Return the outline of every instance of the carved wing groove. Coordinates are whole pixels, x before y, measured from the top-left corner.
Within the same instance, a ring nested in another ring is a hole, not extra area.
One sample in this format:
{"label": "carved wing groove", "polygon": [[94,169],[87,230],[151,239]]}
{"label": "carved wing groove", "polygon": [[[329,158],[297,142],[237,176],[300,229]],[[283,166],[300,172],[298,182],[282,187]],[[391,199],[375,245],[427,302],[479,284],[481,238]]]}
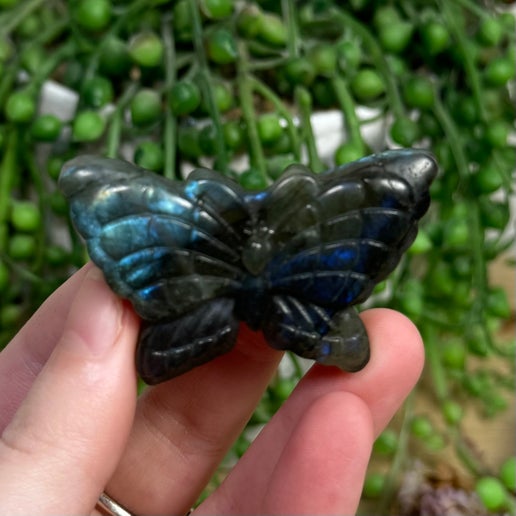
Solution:
{"label": "carved wing groove", "polygon": [[80,234],[86,239],[91,258],[102,270],[114,291],[130,300],[145,322],[140,333],[136,362],[140,374],[149,384],[165,381],[232,349],[242,320],[254,329],[262,329],[269,344],[278,349],[289,349],[302,356],[349,371],[361,370],[369,359],[368,336],[352,305],[364,301],[378,282],[388,276],[415,237],[418,221],[429,206],[429,187],[438,170],[433,157],[421,150],[396,150],[374,155],[315,176],[298,164],[265,191],[247,192],[224,176],[205,169],[194,170],[186,182],[174,182],[121,161],[89,156],[78,157],[65,165],[58,184],[70,202],[72,218]]}

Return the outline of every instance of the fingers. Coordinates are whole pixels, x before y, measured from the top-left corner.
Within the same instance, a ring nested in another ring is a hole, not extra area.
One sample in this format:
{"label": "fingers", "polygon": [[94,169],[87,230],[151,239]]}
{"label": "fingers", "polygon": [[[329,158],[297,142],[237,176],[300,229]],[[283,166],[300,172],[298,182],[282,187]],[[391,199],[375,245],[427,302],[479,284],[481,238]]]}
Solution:
{"label": "fingers", "polygon": [[392,417],[419,378],[424,364],[424,348],[419,332],[410,320],[398,312],[386,309],[371,309],[360,314],[367,329],[371,348],[371,359],[363,370],[350,374],[344,374],[336,368],[327,368],[316,364],[303,379],[303,387],[294,391],[289,401],[297,410],[301,410],[318,397],[328,392],[336,390],[350,392],[360,397],[369,407],[373,416],[375,435],[379,434]]}
{"label": "fingers", "polygon": [[[3,434],[0,444],[0,486],[10,495],[1,497],[7,513],[12,507],[27,512],[83,512],[91,508],[118,461],[130,424],[134,401],[133,353],[137,329],[136,317],[107,288],[96,269],[85,268],[48,301],[0,358],[0,387],[0,403],[3,429],[32,385],[30,393]],[[348,375],[334,368],[314,366],[279,413],[275,416],[220,492],[227,495],[214,496],[211,503],[237,499],[245,490],[235,490],[240,478],[255,483],[253,507],[286,513],[293,498],[287,494],[297,486],[314,482],[309,473],[317,470],[319,458],[345,457],[354,450],[357,454],[355,477],[360,480],[373,436],[381,431],[419,377],[423,359],[421,341],[415,328],[402,315],[386,310],[372,310],[363,314],[372,347],[371,361],[363,371]],[[188,509],[248,419],[282,356],[265,345],[261,336],[244,329],[235,351],[172,381],[149,390],[140,403],[128,448],[106,491],[135,512],[180,513]],[[263,501],[275,484],[260,486],[260,479],[280,478],[299,459],[291,484],[278,491],[269,506]],[[310,455],[302,442],[318,442],[314,435],[319,435],[325,447]],[[328,495],[338,507],[350,507],[355,503],[352,495],[346,499]],[[30,507],[24,507],[25,494],[10,488],[19,484],[31,490]],[[357,442],[341,428],[359,427],[364,441]],[[35,378],[61,333],[62,338],[35,383]],[[331,436],[345,436],[350,448],[342,448]],[[326,507],[325,513],[334,511],[314,498],[312,508]],[[5,381],[10,370],[22,381]],[[73,292],[80,285],[80,291],[70,308]],[[355,414],[355,420],[341,419]],[[334,412],[331,403],[342,409]],[[253,465],[246,473],[246,462]],[[335,461],[337,470],[343,461]]]}
{"label": "fingers", "polygon": [[263,497],[262,507],[250,499],[242,512],[256,514],[256,508],[264,509],[257,511],[261,514],[331,515],[354,514],[359,502],[373,440],[373,432],[371,414],[366,405],[358,398],[348,393],[334,392],[320,397],[303,415],[294,429],[273,470],[266,489],[267,496]]}
{"label": "fingers", "polygon": [[[135,314],[111,293],[98,269],[90,268],[82,276],[79,289],[68,311],[68,317],[61,326],[61,338],[20,407],[3,432],[0,442],[0,505],[2,513],[37,514],[68,514],[87,513],[91,510],[120,457],[128,435],[134,413],[136,386],[133,360],[138,324]],[[48,337],[48,330],[42,330],[53,322],[50,318],[41,326],[44,339]],[[37,342],[37,331],[27,330],[26,336],[30,335]]]}
{"label": "fingers", "polygon": [[[311,466],[312,471],[323,471],[322,478],[335,485],[337,478],[348,478],[345,472],[339,472],[340,476],[331,476],[329,470],[324,470],[324,464],[338,446],[343,446],[340,457],[345,463],[340,466],[348,469],[361,486],[364,469],[374,437],[384,428],[415,384],[422,370],[424,355],[420,336],[413,324],[401,314],[386,309],[374,309],[362,314],[371,344],[371,361],[362,372],[348,374],[333,368],[315,365],[301,381],[285,404],[264,429],[219,490],[198,509],[196,513],[220,513],[233,510],[233,504],[252,486],[253,497],[247,496],[244,505],[234,511],[265,513],[273,514],[269,480],[291,463],[290,473],[295,479],[300,467],[288,460],[287,450],[292,448],[291,440],[298,441],[301,429],[307,434],[305,446],[318,446],[313,458],[318,463]],[[339,487],[342,496],[333,496],[334,505],[328,506],[324,492],[307,487],[314,513],[329,513],[352,514],[354,505],[361,489],[349,493],[353,484],[342,483]],[[289,502],[298,510],[297,497],[302,496],[303,491],[300,486],[295,497],[280,493],[276,495],[279,504]],[[323,402],[328,413],[319,412],[320,418],[305,419]],[[285,507],[281,513],[298,513]],[[336,407],[332,408],[327,400],[335,400]],[[313,476],[312,480],[317,483],[321,477]],[[339,422],[338,417],[350,419]],[[349,456],[354,459],[345,460]]]}
{"label": "fingers", "polygon": [[238,343],[233,351],[168,382],[149,389],[139,400],[136,417],[127,449],[113,478],[107,486],[106,491],[133,513],[160,514],[183,514],[187,512],[248,420],[275,370],[282,355],[265,344],[261,333],[252,332],[244,326],[240,331]]}
{"label": "fingers", "polygon": [[[275,369],[281,355],[266,346],[260,334],[243,331],[237,348],[233,352],[149,391],[140,401],[127,452],[106,491],[134,513],[181,513],[187,511],[246,422]],[[372,310],[363,314],[372,347],[371,362],[359,373],[347,374],[335,368],[316,366],[308,373],[277,416],[259,436],[265,440],[260,452],[252,456],[253,469],[265,478],[271,475],[299,419],[319,397],[336,392],[353,394],[369,408],[374,433],[378,433],[392,416],[416,381],[422,369],[423,353],[419,334],[410,321],[396,312],[385,310]],[[245,492],[237,489],[234,493],[236,498]]]}
{"label": "fingers", "polygon": [[[306,413],[296,414],[299,418],[290,423],[288,439],[271,460],[268,439],[262,439],[260,435],[216,493],[194,511],[197,515],[210,514],[282,514],[309,515],[354,514],[358,505],[373,440],[373,426],[370,411],[364,402],[352,394],[340,392],[333,392],[322,396],[307,408]],[[272,432],[287,421],[278,418],[271,422]],[[257,456],[265,456],[268,463],[264,468],[256,464]]]}
{"label": "fingers", "polygon": [[92,265],[90,263],[77,272],[65,283],[52,294],[0,354],[0,432],[4,429],[22,402],[37,376],[53,350],[61,335],[71,303],[85,275]]}

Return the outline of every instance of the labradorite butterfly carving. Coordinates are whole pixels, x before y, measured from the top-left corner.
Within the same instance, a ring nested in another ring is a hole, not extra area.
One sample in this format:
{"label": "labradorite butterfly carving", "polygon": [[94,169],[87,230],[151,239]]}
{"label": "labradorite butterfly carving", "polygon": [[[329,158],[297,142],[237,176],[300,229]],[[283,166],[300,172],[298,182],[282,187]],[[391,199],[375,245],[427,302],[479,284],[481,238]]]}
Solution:
{"label": "labradorite butterfly carving", "polygon": [[395,150],[377,154],[317,175],[300,165],[291,166],[276,182],[263,191],[249,192],[217,172],[198,168],[184,182],[171,181],[126,162],[93,156],[80,156],[65,164],[58,184],[70,202],[71,217],[78,232],[85,239],[91,259],[101,268],[110,287],[119,295],[130,300],[143,321],[136,356],[137,370],[145,382],[153,384],[168,380],[229,351],[234,346],[240,321],[262,332],[270,346],[349,371],[361,370],[369,360],[369,345],[366,332],[353,305],[363,302],[396,265],[416,236],[418,221],[429,207],[429,186],[437,172],[437,164],[428,153],[418,150]]}

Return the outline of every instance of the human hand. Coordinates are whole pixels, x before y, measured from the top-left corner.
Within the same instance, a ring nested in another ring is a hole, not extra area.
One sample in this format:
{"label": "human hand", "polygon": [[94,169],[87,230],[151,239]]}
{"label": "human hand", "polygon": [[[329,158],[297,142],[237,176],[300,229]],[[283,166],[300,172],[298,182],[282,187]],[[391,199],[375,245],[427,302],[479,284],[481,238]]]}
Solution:
{"label": "human hand", "polygon": [[[134,353],[139,323],[131,308],[108,289],[97,269],[88,264],[53,294],[0,355],[0,514],[85,514],[91,512],[103,490],[134,514],[186,514],[247,421],[283,355],[265,344],[261,335],[242,328],[235,350],[168,382],[147,389],[137,401]],[[350,374],[331,367],[313,366],[218,489],[195,510],[195,515],[210,514],[353,514],[357,507],[373,439],[380,433],[417,381],[423,364],[423,349],[417,329],[403,316],[390,310],[374,309],[362,313],[371,343],[371,359],[365,370]]]}

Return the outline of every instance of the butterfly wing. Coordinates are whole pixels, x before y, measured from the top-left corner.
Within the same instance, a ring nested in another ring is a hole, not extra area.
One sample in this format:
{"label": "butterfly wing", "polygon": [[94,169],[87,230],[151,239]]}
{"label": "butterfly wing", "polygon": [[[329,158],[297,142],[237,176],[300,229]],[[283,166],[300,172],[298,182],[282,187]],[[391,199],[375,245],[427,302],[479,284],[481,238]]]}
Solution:
{"label": "butterfly wing", "polygon": [[136,360],[140,377],[148,384],[156,384],[177,376],[189,370],[231,350],[235,343],[238,331],[239,323],[233,314],[234,300],[230,298],[217,298],[206,302],[187,314],[176,319],[159,323],[144,323],[142,328],[136,353]]}
{"label": "butterfly wing", "polygon": [[361,369],[367,364],[370,355],[366,331],[362,321],[352,306],[336,312],[332,309],[323,307],[286,295],[274,295],[263,327],[264,334],[268,342],[277,349],[288,349],[305,358],[312,359],[325,365],[336,365],[345,370],[353,372]]}
{"label": "butterfly wing", "polygon": [[[262,215],[270,229],[271,241],[266,244],[273,250],[265,272],[270,291],[277,297],[274,302],[274,325],[267,330],[269,342],[274,346],[292,350],[303,356],[308,354],[313,359],[314,351],[309,353],[294,331],[291,338],[285,337],[284,327],[307,327],[305,315],[314,313],[308,306],[314,305],[323,309],[333,322],[319,333],[324,336],[326,331],[346,339],[352,336],[357,327],[357,322],[349,325],[349,331],[343,321],[350,317],[348,307],[363,301],[370,295],[375,285],[393,270],[417,234],[417,223],[429,206],[429,186],[437,172],[437,165],[431,156],[422,151],[390,151],[363,159],[346,166],[337,168],[319,176],[312,176],[302,171],[290,173],[274,186],[262,209]],[[342,342],[333,347],[324,339],[320,339],[318,352],[321,361],[332,360],[332,354],[341,356],[334,361],[344,369],[355,369],[338,350],[343,348]],[[296,297],[306,309],[303,316],[290,305],[284,303],[284,296]],[[313,320],[308,326],[318,327],[318,316],[310,316]],[[369,345],[364,331],[361,345],[364,349]],[[338,315],[344,310],[348,316]]]}
{"label": "butterfly wing", "polygon": [[[218,327],[199,323],[206,314],[198,307],[215,299],[228,297],[239,287],[242,277],[240,267],[240,231],[248,216],[238,187],[218,174],[207,170],[197,170],[186,183],[172,182],[125,162],[90,156],[82,156],[66,163],[58,184],[70,202],[71,217],[78,231],[86,241],[90,257],[103,271],[108,283],[117,294],[130,300],[138,313],[147,323],[140,345],[140,360],[152,360],[152,350],[161,355],[164,348],[189,348],[184,328],[191,329],[190,340],[198,358],[200,342],[213,349],[204,356],[227,350],[228,328],[234,329],[236,323],[229,303],[218,303],[216,309],[221,316]],[[152,329],[153,324],[159,326],[184,317],[188,320],[178,322],[168,341],[163,344],[164,332]],[[151,369],[156,376],[174,375],[178,364],[172,360],[169,371],[156,371],[155,365]],[[146,365],[139,361],[138,370],[144,370]],[[232,329],[229,333],[234,342],[235,333]],[[217,343],[223,340],[225,344],[218,349]],[[164,360],[163,369],[169,367]]]}

